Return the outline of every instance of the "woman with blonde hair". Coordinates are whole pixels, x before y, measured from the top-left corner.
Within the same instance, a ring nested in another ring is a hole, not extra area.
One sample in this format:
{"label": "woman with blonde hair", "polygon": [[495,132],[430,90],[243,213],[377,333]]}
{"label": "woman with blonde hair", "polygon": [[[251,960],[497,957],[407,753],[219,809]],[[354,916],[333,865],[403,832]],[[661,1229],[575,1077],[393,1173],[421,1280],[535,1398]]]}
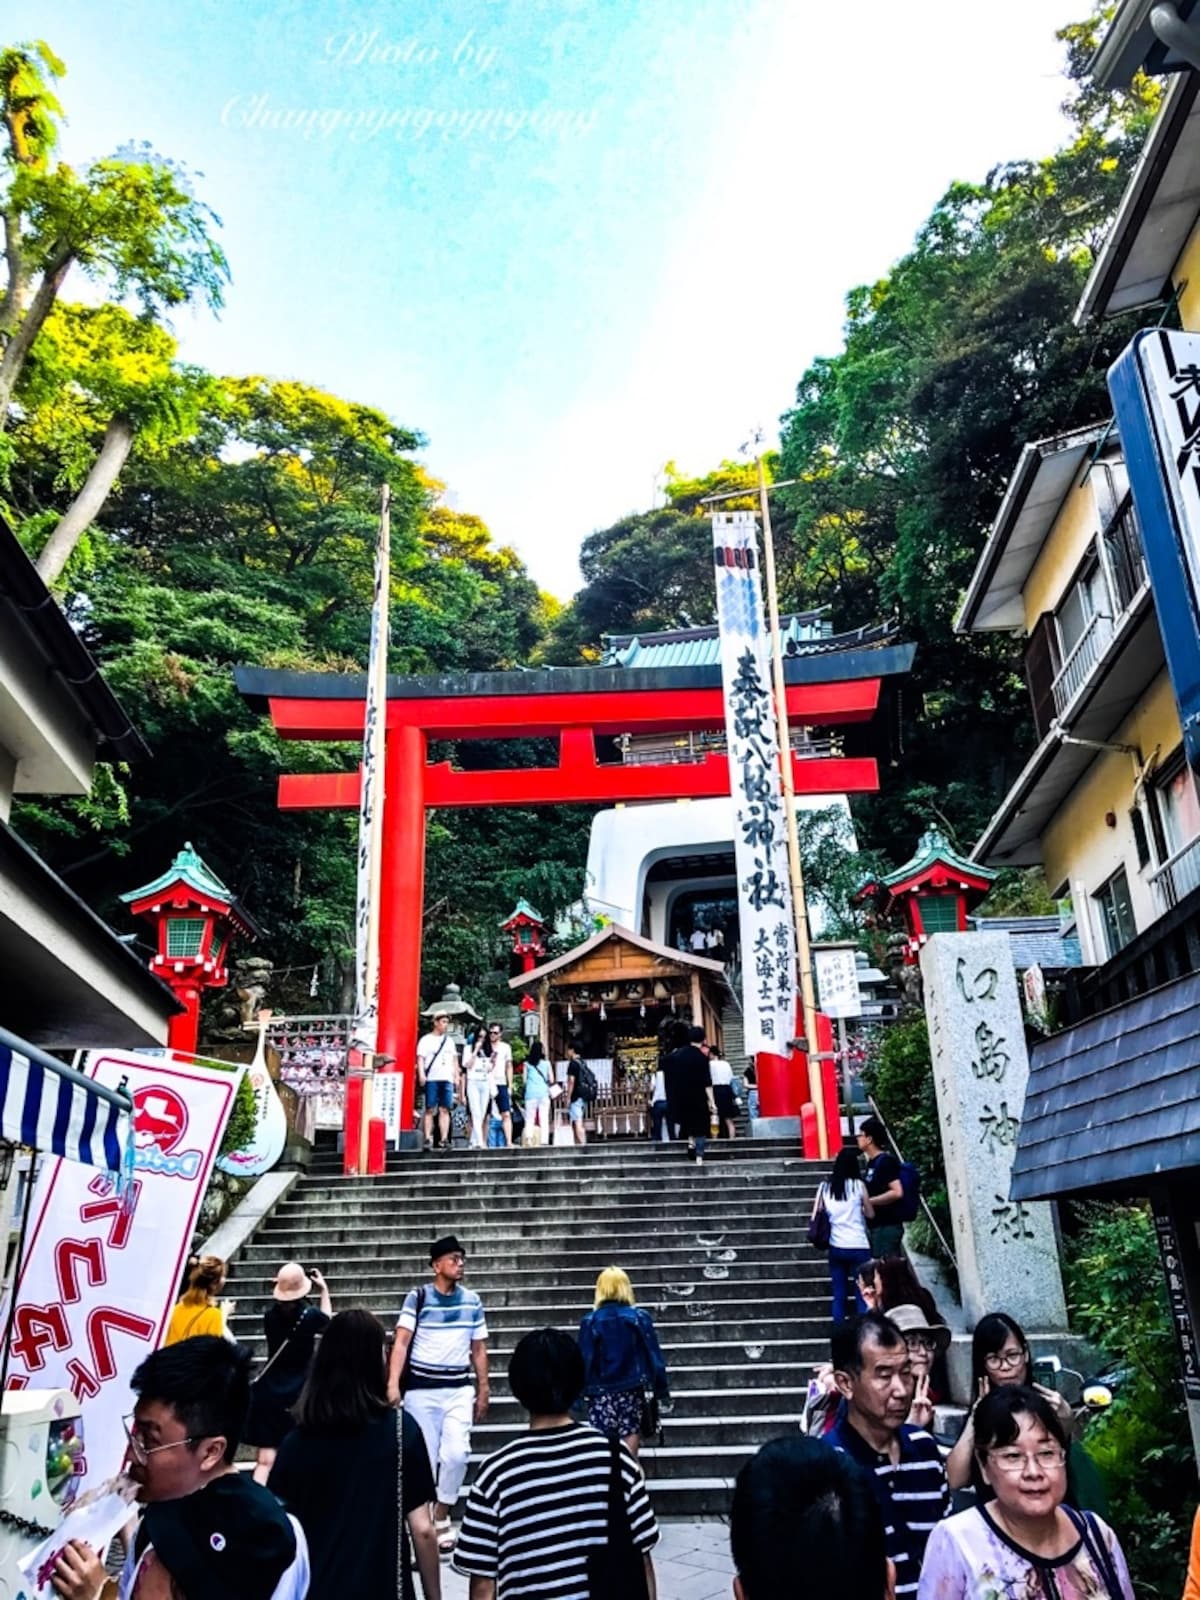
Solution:
{"label": "woman with blonde hair", "polygon": [[217,1256],[201,1256],[189,1274],[187,1290],[173,1309],[163,1343],[164,1347],[201,1335],[229,1337],[226,1316],[233,1311],[233,1302],[222,1302],[217,1299],[226,1282],[227,1264]]}
{"label": "woman with blonde hair", "polygon": [[620,1438],[636,1457],[643,1434],[651,1429],[658,1402],[670,1401],[668,1376],[652,1319],[646,1311],[636,1306],[631,1280],[621,1268],[612,1265],[601,1272],[595,1286],[594,1310],[581,1320],[579,1344],[584,1363],[586,1396],[590,1424],[611,1438]]}

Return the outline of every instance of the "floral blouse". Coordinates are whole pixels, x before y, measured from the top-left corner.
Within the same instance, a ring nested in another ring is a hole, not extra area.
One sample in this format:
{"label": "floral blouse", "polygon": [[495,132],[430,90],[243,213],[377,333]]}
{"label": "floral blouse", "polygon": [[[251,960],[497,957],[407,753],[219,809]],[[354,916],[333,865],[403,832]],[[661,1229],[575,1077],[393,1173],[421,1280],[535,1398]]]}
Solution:
{"label": "floral blouse", "polygon": [[[1135,1600],[1125,1559],[1114,1533],[1100,1518],[1089,1514],[1091,1542],[1082,1535],[1063,1555],[1050,1560],[1023,1549],[999,1530],[983,1508],[972,1508],[936,1525],[927,1544],[918,1591],[918,1600]],[[1096,1560],[1102,1549],[1109,1561]],[[1105,1565],[1112,1570],[1106,1578]]]}

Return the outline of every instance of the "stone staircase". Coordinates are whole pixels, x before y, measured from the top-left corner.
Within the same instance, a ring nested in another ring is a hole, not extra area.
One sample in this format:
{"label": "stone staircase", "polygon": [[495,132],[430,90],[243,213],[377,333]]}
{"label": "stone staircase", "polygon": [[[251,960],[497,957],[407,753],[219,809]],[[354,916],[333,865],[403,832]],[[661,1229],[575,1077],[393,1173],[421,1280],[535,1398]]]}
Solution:
{"label": "stone staircase", "polygon": [[828,1354],[827,1265],[806,1243],[807,1219],[821,1169],[776,1140],[715,1144],[701,1169],[688,1162],[682,1146],[610,1141],[579,1150],[559,1149],[392,1155],[385,1176],[364,1180],[343,1178],[336,1155],[326,1151],[235,1260],[228,1292],[239,1300],[232,1331],[264,1359],[261,1316],[274,1272],[288,1258],[323,1269],[336,1309],[366,1305],[391,1327],[407,1289],[428,1279],[427,1244],[441,1232],[455,1231],[469,1251],[467,1283],[483,1297],[491,1336],[492,1406],[487,1423],[475,1429],[473,1464],[524,1429],[525,1416],[507,1391],[505,1365],[520,1335],[548,1322],[574,1331],[591,1304],[595,1276],[612,1262],[628,1270],[640,1303],[654,1315],[676,1401],[660,1446],[644,1448],[643,1463],[659,1515],[688,1517],[728,1511],[732,1479],[762,1442],[797,1428],[810,1370]]}

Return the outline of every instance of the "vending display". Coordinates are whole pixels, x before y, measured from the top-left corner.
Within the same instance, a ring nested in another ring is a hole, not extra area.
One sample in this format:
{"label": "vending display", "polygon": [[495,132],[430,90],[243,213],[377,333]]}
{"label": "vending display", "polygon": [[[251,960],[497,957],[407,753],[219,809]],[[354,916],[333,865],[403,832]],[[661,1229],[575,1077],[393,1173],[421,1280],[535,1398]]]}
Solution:
{"label": "vending display", "polygon": [[18,1560],[57,1527],[64,1513],[76,1498],[85,1446],[79,1402],[68,1389],[29,1389],[5,1391],[0,1409],[0,1600],[14,1600],[27,1589],[17,1567]]}

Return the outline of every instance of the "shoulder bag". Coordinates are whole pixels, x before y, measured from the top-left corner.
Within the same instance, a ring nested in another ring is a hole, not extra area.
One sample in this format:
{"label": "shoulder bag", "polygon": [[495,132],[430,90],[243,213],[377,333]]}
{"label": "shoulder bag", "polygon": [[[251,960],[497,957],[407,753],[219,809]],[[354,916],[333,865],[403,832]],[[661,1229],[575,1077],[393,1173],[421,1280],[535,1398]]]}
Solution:
{"label": "shoulder bag", "polygon": [[1125,1600],[1125,1593],[1103,1535],[1092,1513],[1087,1511],[1077,1512],[1074,1508],[1063,1505],[1064,1510],[1080,1535],[1094,1568],[1101,1578],[1112,1600]]}
{"label": "shoulder bag", "polygon": [[421,1314],[425,1304],[426,1296],[426,1286],[421,1286],[416,1291],[415,1318],[414,1327],[405,1353],[404,1360],[399,1377],[399,1388],[401,1395],[407,1392],[410,1382],[409,1373],[413,1348],[417,1334]]}
{"label": "shoulder bag", "polygon": [[641,1373],[642,1405],[638,1430],[641,1441],[661,1444],[663,1432],[659,1398],[654,1386],[653,1364],[639,1317],[634,1324],[641,1355]]}
{"label": "shoulder bag", "polygon": [[312,1307],[306,1307],[275,1351],[268,1359],[261,1371],[251,1381],[251,1386],[260,1382],[267,1374],[298,1332],[310,1313]]}
{"label": "shoulder bag", "polygon": [[610,1443],[610,1461],[607,1508],[607,1537],[604,1545],[590,1549],[587,1558],[588,1600],[648,1600],[644,1558],[633,1542],[622,1478],[621,1442],[613,1439]]}
{"label": "shoulder bag", "polygon": [[404,1412],[402,1407],[396,1407],[395,1412],[397,1468],[396,1484],[397,1530],[396,1589],[397,1600],[404,1600],[404,1574],[407,1537],[404,1502],[403,1444]]}
{"label": "shoulder bag", "polygon": [[825,1187],[823,1183],[818,1190],[816,1208],[808,1221],[807,1236],[809,1243],[819,1250],[829,1250],[831,1242],[831,1219],[825,1204]]}

